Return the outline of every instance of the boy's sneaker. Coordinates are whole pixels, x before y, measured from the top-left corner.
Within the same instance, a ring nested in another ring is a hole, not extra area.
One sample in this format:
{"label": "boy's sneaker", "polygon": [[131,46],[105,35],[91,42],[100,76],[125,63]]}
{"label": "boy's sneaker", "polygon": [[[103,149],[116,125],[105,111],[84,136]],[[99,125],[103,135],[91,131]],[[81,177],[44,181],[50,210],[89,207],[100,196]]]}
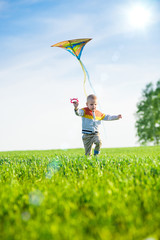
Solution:
{"label": "boy's sneaker", "polygon": [[94,155],[98,155],[100,152],[96,150],[94,150]]}

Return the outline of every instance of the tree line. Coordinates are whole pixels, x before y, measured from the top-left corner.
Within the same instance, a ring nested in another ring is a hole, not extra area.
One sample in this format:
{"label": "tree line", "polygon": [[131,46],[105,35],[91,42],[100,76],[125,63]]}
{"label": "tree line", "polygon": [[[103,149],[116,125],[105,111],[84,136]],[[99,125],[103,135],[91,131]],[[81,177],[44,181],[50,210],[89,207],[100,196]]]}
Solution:
{"label": "tree line", "polygon": [[144,145],[148,143],[152,143],[156,145],[160,144],[160,79],[159,81],[157,81],[155,88],[152,83],[147,84],[145,88],[142,92],[142,96],[140,100],[137,104],[136,118],[136,122],[135,126],[137,131],[137,134],[140,144]]}

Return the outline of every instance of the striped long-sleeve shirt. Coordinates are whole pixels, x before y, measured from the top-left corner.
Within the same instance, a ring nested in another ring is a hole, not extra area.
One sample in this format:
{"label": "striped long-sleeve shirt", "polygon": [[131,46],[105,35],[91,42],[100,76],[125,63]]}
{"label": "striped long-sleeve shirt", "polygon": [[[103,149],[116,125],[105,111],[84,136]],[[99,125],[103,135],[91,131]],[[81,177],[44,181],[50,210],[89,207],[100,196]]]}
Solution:
{"label": "striped long-sleeve shirt", "polygon": [[89,134],[98,133],[99,131],[99,125],[101,124],[101,120],[109,121],[114,120],[118,120],[118,115],[114,115],[114,116],[104,114],[97,110],[94,112],[92,112],[87,106],[86,108],[78,109],[75,110],[75,114],[82,117],[82,133],[85,134]]}

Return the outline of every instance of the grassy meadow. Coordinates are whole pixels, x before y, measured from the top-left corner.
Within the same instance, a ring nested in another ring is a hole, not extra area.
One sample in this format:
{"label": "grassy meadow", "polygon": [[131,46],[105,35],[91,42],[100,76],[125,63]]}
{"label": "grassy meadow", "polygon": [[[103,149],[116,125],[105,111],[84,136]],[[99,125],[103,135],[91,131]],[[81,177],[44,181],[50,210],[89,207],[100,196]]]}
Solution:
{"label": "grassy meadow", "polygon": [[0,155],[0,239],[5,240],[53,240],[117,240],[160,240],[160,146],[154,147],[121,148],[113,149],[102,149],[101,153],[98,157],[86,158],[83,149],[65,150],[29,151],[1,152]]}

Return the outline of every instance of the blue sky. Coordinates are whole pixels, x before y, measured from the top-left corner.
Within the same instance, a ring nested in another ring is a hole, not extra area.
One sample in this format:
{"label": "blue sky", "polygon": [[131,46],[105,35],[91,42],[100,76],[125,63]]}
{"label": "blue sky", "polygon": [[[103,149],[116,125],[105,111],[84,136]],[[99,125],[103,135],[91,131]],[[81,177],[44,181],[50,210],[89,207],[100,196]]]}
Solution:
{"label": "blue sky", "polygon": [[[135,118],[136,104],[140,99],[142,90],[148,82],[156,83],[160,76],[160,43],[160,35],[159,31],[160,19],[159,13],[160,7],[160,2],[155,0],[137,1],[121,0],[109,1],[103,0],[83,1],[26,0],[12,1],[0,0],[0,107],[1,111],[0,126],[0,150],[45,149],[83,147],[81,139],[81,119],[74,115],[73,109],[68,100],[72,97],[78,97],[82,108],[85,104],[85,97],[83,91],[83,72],[77,60],[70,54],[60,48],[50,48],[51,45],[60,41],[77,38],[94,38],[85,46],[81,58],[87,69],[95,89],[103,112],[110,114],[123,114],[123,119],[119,121],[105,122],[101,132],[104,147],[122,147],[138,145],[135,128]],[[149,24],[143,29],[132,28],[127,17],[129,12],[135,4],[141,4],[151,11],[151,18]],[[91,92],[87,84],[87,92]]]}

